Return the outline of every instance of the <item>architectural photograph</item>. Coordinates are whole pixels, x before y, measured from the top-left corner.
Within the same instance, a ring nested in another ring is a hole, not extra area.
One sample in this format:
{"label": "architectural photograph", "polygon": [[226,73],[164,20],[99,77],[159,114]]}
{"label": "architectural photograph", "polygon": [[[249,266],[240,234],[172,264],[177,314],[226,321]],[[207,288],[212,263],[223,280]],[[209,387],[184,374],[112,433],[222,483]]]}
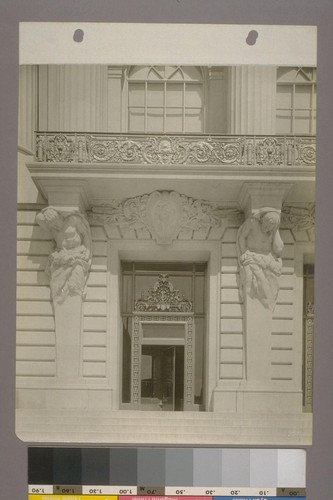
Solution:
{"label": "architectural photograph", "polygon": [[126,444],[271,445],[310,445],[312,438],[316,128],[316,67],[247,64],[201,66],[154,64],[45,64],[20,66],[18,163],[16,433],[22,441]]}

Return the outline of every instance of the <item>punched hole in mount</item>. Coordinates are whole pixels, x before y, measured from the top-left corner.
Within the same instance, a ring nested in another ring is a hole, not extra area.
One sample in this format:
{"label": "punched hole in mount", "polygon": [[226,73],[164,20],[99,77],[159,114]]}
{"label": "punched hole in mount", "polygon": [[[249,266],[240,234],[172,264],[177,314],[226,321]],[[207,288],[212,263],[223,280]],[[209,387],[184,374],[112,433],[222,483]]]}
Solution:
{"label": "punched hole in mount", "polygon": [[246,39],[246,43],[251,46],[255,45],[256,42],[259,35],[257,31],[255,30],[251,30],[248,34],[247,38]]}
{"label": "punched hole in mount", "polygon": [[84,31],[81,29],[76,29],[74,33],[73,38],[74,41],[79,43],[83,41],[84,35]]}

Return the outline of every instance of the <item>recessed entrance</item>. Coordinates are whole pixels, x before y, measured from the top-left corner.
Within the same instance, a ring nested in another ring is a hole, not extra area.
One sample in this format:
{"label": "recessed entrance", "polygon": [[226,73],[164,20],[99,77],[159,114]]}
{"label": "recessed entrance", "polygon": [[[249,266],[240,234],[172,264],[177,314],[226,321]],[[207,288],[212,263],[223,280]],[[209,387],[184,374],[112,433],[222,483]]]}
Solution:
{"label": "recessed entrance", "polygon": [[129,263],[123,262],[123,357],[123,373],[122,382],[123,408],[156,411],[197,411],[202,409],[204,377],[205,295],[205,263]]}
{"label": "recessed entrance", "polygon": [[166,345],[142,345],[141,378],[141,410],[182,411],[184,404],[184,346]]}

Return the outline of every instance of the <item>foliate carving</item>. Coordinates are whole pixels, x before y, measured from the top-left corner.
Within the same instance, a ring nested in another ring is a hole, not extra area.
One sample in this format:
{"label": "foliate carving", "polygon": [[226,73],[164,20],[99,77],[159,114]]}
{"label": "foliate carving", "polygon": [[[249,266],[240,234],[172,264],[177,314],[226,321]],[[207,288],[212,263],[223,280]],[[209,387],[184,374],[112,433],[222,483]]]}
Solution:
{"label": "foliate carving", "polygon": [[90,135],[86,137],[87,143],[88,158],[90,162],[128,162],[161,165],[196,164],[211,163],[209,164],[224,163],[229,164],[240,162],[242,151],[242,144],[243,140],[238,138],[231,138],[221,141],[209,138],[205,140],[192,139],[174,136],[168,137],[150,136],[143,138],[130,139],[130,138],[117,137],[107,140]]}
{"label": "foliate carving", "polygon": [[243,165],[278,166],[303,165],[308,166],[316,164],[316,146],[314,137],[306,137],[238,136],[192,136],[188,135],[174,136],[138,134],[122,135],[105,134],[43,133],[39,132],[36,138],[36,161],[55,162],[72,162],[122,164],[167,166],[216,165],[239,166]]}
{"label": "foliate carving", "polygon": [[168,278],[167,274],[161,274],[151,289],[149,289],[145,297],[136,300],[134,308],[136,312],[191,312],[192,310],[192,302],[187,299],[179,290],[175,288]]}
{"label": "foliate carving", "polygon": [[140,350],[140,318],[136,315],[133,320],[134,322],[133,334],[132,343],[132,392],[131,397],[132,403],[137,404],[140,402],[141,389],[140,384],[141,361]]}
{"label": "foliate carving", "polygon": [[246,220],[239,229],[237,236],[237,246],[238,260],[240,269],[241,287],[240,291],[242,296],[248,295],[253,298],[257,298],[262,303],[264,307],[272,310],[275,306],[276,301],[279,290],[279,283],[278,279],[282,270],[282,263],[281,256],[284,245],[279,233],[280,216],[280,212],[273,208],[267,207],[259,210]]}
{"label": "foliate carving", "polygon": [[64,134],[57,134],[57,135],[45,137],[43,136],[37,136],[37,150],[36,154],[38,159],[42,159],[48,162],[64,162],[69,163],[74,161],[75,153],[75,146],[74,139]]}
{"label": "foliate carving", "polygon": [[281,223],[285,226],[289,227],[297,231],[313,229],[315,222],[315,203],[311,203],[306,206],[298,206],[284,205],[282,210],[282,214]]}
{"label": "foliate carving", "polygon": [[270,137],[261,141],[257,144],[256,149],[257,165],[279,165],[283,164],[284,157],[283,152],[283,140]]}
{"label": "foliate carving", "polygon": [[83,215],[79,213],[72,213],[64,215],[52,207],[47,207],[37,215],[36,220],[41,227],[50,232],[55,242],[56,246],[55,250],[50,254],[47,266],[45,271],[50,276],[50,284],[53,300],[58,303],[62,303],[69,296],[77,295],[84,296],[88,274],[91,264],[91,251],[92,247],[91,238],[90,227],[87,221]]}
{"label": "foliate carving", "polygon": [[296,160],[298,164],[310,165],[314,165],[316,162],[316,145],[312,142],[311,138],[295,138],[295,147],[297,156]]}
{"label": "foliate carving", "polygon": [[147,229],[158,244],[170,244],[178,235],[181,230],[198,230],[202,228],[221,227],[225,219],[239,222],[241,218],[241,212],[236,209],[222,207],[208,201],[191,198],[173,191],[155,191],[155,192],[123,201],[114,201],[110,204],[93,207],[89,215],[89,220],[93,222],[115,225],[132,229]]}
{"label": "foliate carving", "polygon": [[314,303],[310,302],[308,302],[306,308],[306,314],[307,318],[312,319],[313,319],[314,313]]}
{"label": "foliate carving", "polygon": [[312,410],[313,388],[313,345],[314,323],[314,303],[309,301],[306,305],[305,318],[305,364],[304,397],[305,408],[308,410]]}

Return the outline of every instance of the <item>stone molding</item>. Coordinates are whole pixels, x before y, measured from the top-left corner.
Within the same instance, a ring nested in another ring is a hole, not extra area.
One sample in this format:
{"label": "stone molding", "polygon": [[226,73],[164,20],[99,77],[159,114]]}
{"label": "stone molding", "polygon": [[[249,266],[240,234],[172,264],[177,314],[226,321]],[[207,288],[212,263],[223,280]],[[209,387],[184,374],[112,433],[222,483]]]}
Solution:
{"label": "stone molding", "polygon": [[40,162],[55,163],[99,163],[135,165],[167,165],[171,166],[184,165],[206,165],[265,166],[273,167],[290,166],[314,166],[316,162],[316,146],[315,137],[303,136],[248,136],[242,135],[210,136],[206,135],[194,136],[189,135],[177,136],[137,134],[88,134],[39,132],[36,136],[36,160]]}
{"label": "stone molding", "polygon": [[177,237],[181,230],[198,230],[202,228],[221,227],[227,219],[236,223],[240,222],[242,215],[238,209],[232,208],[225,208],[208,201],[195,199],[173,191],[154,191],[154,192],[122,201],[113,200],[111,203],[93,207],[88,216],[90,223],[108,224],[133,229],[144,229],[149,231],[152,237],[159,244],[171,244]]}
{"label": "stone molding", "polygon": [[39,225],[50,233],[55,242],[56,248],[50,255],[45,271],[50,278],[50,285],[53,301],[60,304],[64,302],[68,296],[78,295],[84,298],[88,273],[91,267],[92,253],[92,241],[89,223],[81,213],[77,212],[64,213],[50,206],[45,208],[36,216],[36,220]]}
{"label": "stone molding", "polygon": [[132,362],[132,383],[131,402],[134,404],[139,404],[141,391],[140,388],[141,359],[140,324],[149,322],[158,323],[175,323],[179,322],[185,324],[185,347],[184,359],[185,363],[184,370],[184,409],[193,409],[194,397],[194,321],[192,315],[183,315],[179,314],[161,315],[156,314],[139,315],[136,313],[133,318]]}
{"label": "stone molding", "polygon": [[280,217],[280,211],[270,207],[266,207],[256,211],[249,217],[245,221],[240,227],[237,234],[237,251],[241,285],[240,290],[242,297],[248,295],[252,298],[257,298],[266,309],[274,310],[279,290],[279,283],[278,279],[282,271],[282,261],[281,256],[284,245],[279,233]]}

